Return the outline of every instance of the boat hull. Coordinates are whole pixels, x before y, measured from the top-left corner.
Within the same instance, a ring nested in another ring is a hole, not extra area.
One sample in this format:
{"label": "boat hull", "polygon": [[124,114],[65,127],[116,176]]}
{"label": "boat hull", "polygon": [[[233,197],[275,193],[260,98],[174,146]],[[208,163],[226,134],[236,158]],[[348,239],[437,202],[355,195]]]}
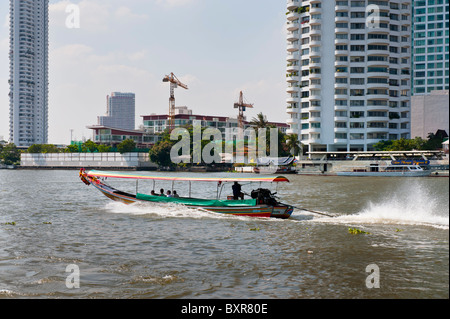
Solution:
{"label": "boat hull", "polygon": [[431,175],[431,171],[421,171],[415,172],[407,171],[405,172],[337,172],[336,175],[339,176],[347,176],[368,177],[426,177]]}
{"label": "boat hull", "polygon": [[[209,211],[226,215],[255,217],[288,219],[293,212],[293,207],[289,206],[274,206],[266,205],[244,206],[221,207],[211,206],[182,205],[188,208]],[[135,195],[117,190],[103,183],[98,179],[87,176],[83,176],[84,178],[83,182],[87,182],[98,190],[107,197],[112,200],[128,204],[132,204],[137,202],[146,203],[153,203],[150,201],[139,198]]]}

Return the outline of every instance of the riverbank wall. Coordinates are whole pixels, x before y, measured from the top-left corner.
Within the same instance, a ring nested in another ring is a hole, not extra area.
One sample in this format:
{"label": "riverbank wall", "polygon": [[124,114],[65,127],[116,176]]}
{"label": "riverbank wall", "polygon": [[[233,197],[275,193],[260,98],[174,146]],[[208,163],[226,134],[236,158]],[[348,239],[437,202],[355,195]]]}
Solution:
{"label": "riverbank wall", "polygon": [[155,170],[159,167],[150,161],[148,153],[127,153],[123,154],[117,153],[62,153],[36,154],[22,153],[21,158],[20,169],[78,169],[82,168],[91,169],[103,169],[126,170]]}

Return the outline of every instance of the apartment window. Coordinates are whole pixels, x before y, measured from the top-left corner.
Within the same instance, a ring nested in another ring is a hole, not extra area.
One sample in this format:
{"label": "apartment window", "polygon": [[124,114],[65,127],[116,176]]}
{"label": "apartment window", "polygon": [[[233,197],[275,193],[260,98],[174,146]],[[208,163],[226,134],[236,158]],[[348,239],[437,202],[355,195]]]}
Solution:
{"label": "apartment window", "polygon": [[347,133],[335,133],[335,139],[347,139]]}
{"label": "apartment window", "polygon": [[364,67],[351,67],[350,70],[351,73],[364,73]]}
{"label": "apartment window", "polygon": [[351,100],[350,102],[350,106],[353,107],[364,107],[365,105],[365,101],[363,100]]}
{"label": "apartment window", "polygon": [[350,128],[353,129],[364,129],[365,127],[365,123],[363,122],[351,122],[350,124]]}
{"label": "apartment window", "polygon": [[365,50],[365,45],[351,45],[350,48],[351,51],[355,51],[364,52]]}
{"label": "apartment window", "polygon": [[346,50],[344,51],[348,50],[348,46],[346,45],[336,45],[335,48],[336,51],[342,51]]}
{"label": "apartment window", "polygon": [[388,117],[388,112],[378,111],[368,111],[368,117]]}
{"label": "apartment window", "polygon": [[365,18],[365,12],[351,12],[351,18]]}
{"label": "apartment window", "polygon": [[365,40],[365,34],[351,34],[351,40],[356,40],[354,41],[361,40]]}
{"label": "apartment window", "polygon": [[350,114],[350,118],[363,118],[365,113],[364,111],[351,111]]}
{"label": "apartment window", "polygon": [[347,128],[347,122],[335,122],[335,128]]}
{"label": "apartment window", "polygon": [[350,92],[350,96],[364,96],[365,90],[363,89],[351,89]]}
{"label": "apartment window", "polygon": [[335,116],[338,117],[347,117],[347,111],[335,111]]}
{"label": "apartment window", "polygon": [[365,83],[365,78],[351,78],[350,80],[350,84],[353,85],[364,85]]}
{"label": "apartment window", "polygon": [[353,29],[360,30],[365,29],[365,23],[351,23],[351,29]]}
{"label": "apartment window", "polygon": [[365,62],[365,57],[363,56],[351,56],[350,58],[350,62],[355,63]]}
{"label": "apartment window", "polygon": [[364,133],[350,133],[350,140],[364,140]]}

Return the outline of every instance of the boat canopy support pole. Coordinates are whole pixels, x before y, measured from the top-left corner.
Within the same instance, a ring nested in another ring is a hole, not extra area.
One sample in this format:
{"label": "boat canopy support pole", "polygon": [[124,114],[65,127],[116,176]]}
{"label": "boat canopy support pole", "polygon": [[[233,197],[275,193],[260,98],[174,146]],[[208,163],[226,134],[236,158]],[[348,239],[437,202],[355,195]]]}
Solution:
{"label": "boat canopy support pole", "polygon": [[224,183],[223,182],[220,188],[219,195],[218,193],[218,198],[217,198],[219,201],[222,192],[223,186],[226,184]]}
{"label": "boat canopy support pole", "polygon": [[191,181],[189,181],[189,198],[191,198]]}

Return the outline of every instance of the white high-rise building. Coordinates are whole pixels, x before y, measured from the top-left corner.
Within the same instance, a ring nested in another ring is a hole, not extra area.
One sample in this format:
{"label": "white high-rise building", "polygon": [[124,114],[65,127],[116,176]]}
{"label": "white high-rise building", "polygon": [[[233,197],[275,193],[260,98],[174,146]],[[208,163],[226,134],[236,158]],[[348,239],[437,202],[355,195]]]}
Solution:
{"label": "white high-rise building", "polygon": [[102,126],[113,128],[129,130],[135,130],[135,93],[128,93],[112,92],[111,96],[107,96],[107,112],[106,116],[98,116],[98,124]]}
{"label": "white high-rise building", "polygon": [[312,151],[363,151],[372,150],[372,145],[382,140],[410,138],[411,80],[411,0],[376,0],[346,0],[342,1],[326,0],[288,0],[287,7],[287,52],[287,108],[289,129],[287,134],[298,134],[300,141]]}
{"label": "white high-rise building", "polygon": [[21,147],[26,147],[35,144],[48,144],[48,0],[10,0],[10,77],[9,81],[10,87],[10,141]]}

